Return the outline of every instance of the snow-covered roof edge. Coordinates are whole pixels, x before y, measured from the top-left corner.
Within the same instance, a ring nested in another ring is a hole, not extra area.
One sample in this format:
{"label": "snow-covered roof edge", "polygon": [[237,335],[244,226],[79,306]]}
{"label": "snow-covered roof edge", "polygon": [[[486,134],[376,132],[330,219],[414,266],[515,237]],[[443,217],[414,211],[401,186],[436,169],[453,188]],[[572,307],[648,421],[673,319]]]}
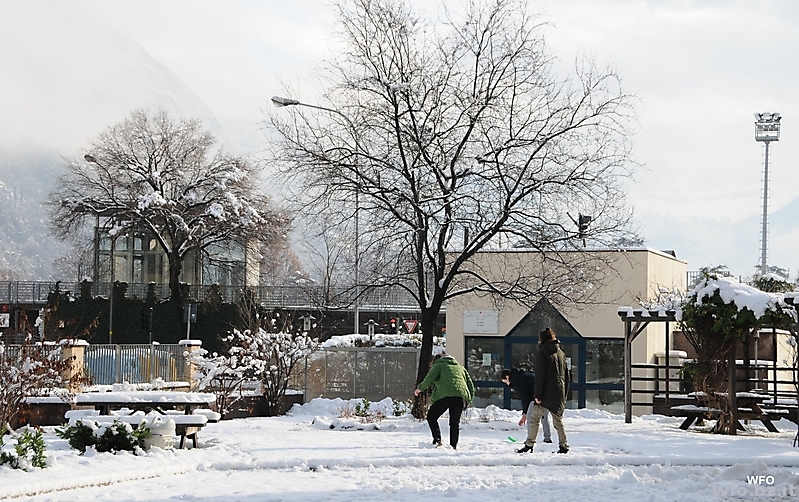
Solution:
{"label": "snow-covered roof edge", "polygon": [[[663,251],[644,246],[642,247],[630,247],[608,248],[593,248],[589,247],[577,250],[559,250],[558,253],[574,253],[591,252],[595,253],[599,252],[612,253],[617,252],[621,253],[642,252],[647,252],[682,263],[687,265],[687,261],[679,259],[673,251],[669,250]],[[484,249],[477,252],[479,253],[540,253],[541,251],[531,248],[508,248],[506,249]]]}

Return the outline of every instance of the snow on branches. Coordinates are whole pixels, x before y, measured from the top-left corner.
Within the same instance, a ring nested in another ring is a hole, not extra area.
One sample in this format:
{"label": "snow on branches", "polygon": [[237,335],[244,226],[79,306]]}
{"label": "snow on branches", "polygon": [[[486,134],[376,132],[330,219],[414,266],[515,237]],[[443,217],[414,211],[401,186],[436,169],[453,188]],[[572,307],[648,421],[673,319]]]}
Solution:
{"label": "snow on branches", "polygon": [[227,413],[231,394],[240,391],[242,383],[247,380],[259,381],[265,398],[269,415],[278,413],[278,403],[286,391],[290,375],[298,361],[309,355],[318,347],[318,343],[304,332],[293,332],[289,325],[285,329],[273,332],[260,328],[255,331],[247,330],[241,331],[235,330],[226,338],[229,345],[228,354],[207,356],[207,351],[201,350],[192,354],[192,361],[197,367],[197,381],[200,389],[209,388],[216,392],[218,408],[223,415]]}
{"label": "snow on branches", "polygon": [[62,387],[67,387],[83,378],[82,372],[72,372],[72,361],[62,359],[62,349],[61,344],[33,342],[32,335],[28,334],[24,342],[19,345],[6,346],[0,341],[0,426],[11,422],[12,416],[25,409],[25,398],[30,397],[48,395],[52,392],[61,392],[66,399],[68,391]]}

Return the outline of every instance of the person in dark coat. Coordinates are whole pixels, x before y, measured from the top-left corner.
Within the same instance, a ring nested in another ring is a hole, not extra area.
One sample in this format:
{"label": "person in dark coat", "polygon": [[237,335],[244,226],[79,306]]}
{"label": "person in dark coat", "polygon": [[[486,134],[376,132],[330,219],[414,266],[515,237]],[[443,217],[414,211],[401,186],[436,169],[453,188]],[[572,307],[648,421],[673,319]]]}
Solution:
{"label": "person in dark coat", "polygon": [[565,407],[569,381],[568,369],[565,356],[556,337],[555,332],[550,328],[546,328],[539,333],[539,345],[535,363],[535,372],[537,377],[534,384],[534,403],[530,427],[530,432],[523,448],[516,451],[520,453],[532,452],[541,419],[548,410],[552,416],[552,421],[558,435],[559,448],[558,453],[568,453],[569,447],[565,430],[562,422],[562,418]]}
{"label": "person in dark coat", "polygon": [[445,411],[449,410],[449,440],[452,448],[456,450],[459,438],[459,424],[462,413],[474,398],[475,390],[472,380],[467,370],[462,366],[451,355],[437,356],[430,370],[414,391],[414,395],[418,396],[423,391],[432,386],[433,390],[431,398],[432,402],[426,418],[433,437],[433,444],[441,447],[441,431],[437,420]]}
{"label": "person in dark coat", "polygon": [[[535,375],[516,368],[511,369],[504,369],[501,374],[501,381],[507,385],[516,392],[522,402],[522,407],[523,413],[518,425],[523,426],[528,423],[528,438],[531,431],[530,426],[533,422],[527,418],[532,415],[534,400],[533,396],[535,380]],[[545,443],[552,443],[551,436],[551,432],[547,413],[542,418],[543,431]]]}

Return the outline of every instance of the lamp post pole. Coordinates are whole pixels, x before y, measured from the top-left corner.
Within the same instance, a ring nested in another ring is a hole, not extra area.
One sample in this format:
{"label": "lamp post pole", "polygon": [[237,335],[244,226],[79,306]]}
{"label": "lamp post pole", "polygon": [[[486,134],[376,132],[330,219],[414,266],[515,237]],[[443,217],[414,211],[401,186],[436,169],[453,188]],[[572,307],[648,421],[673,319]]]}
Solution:
{"label": "lamp post pole", "polygon": [[[111,239],[110,248],[110,283],[109,306],[109,319],[108,344],[113,344],[113,316],[114,294],[115,261],[115,243],[117,234],[116,225],[112,216],[112,228],[109,234],[113,231],[113,235],[110,235]],[[100,165],[96,158],[89,154],[85,154],[84,159],[86,162]],[[98,215],[98,225],[99,223],[99,213]],[[99,250],[99,245],[97,249]]]}
{"label": "lamp post pole", "polygon": [[[114,294],[115,263],[115,247],[116,233],[111,237],[110,256],[110,270],[111,278],[109,302],[109,326],[108,343],[113,344],[113,316]],[[112,230],[117,231],[114,226]]]}
{"label": "lamp post pole", "polygon": [[360,299],[359,262],[359,214],[360,172],[358,166],[358,160],[357,156],[360,149],[360,145],[357,138],[356,129],[352,121],[345,114],[338,110],[322,106],[305,103],[290,98],[278,96],[273,96],[271,100],[275,107],[297,106],[301,106],[320,110],[335,114],[343,118],[352,130],[356,143],[355,172],[356,176],[355,197],[355,207],[354,224],[355,228],[354,259],[355,298],[354,305],[354,334],[358,334],[360,327],[359,321]]}

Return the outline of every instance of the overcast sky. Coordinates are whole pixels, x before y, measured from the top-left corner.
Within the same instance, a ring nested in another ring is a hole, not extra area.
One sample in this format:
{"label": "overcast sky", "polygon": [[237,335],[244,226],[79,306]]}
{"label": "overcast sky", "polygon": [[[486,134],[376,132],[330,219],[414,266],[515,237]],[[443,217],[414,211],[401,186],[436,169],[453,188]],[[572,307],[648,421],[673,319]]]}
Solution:
{"label": "overcast sky", "polygon": [[[635,137],[636,160],[643,166],[629,192],[647,245],[659,249],[672,249],[694,270],[704,265],[727,264],[736,275],[751,275],[759,259],[763,180],[763,146],[754,141],[754,112],[775,111],[784,115],[781,142],[771,145],[769,213],[778,213],[770,233],[769,264],[790,268],[793,279],[799,271],[795,250],[799,244],[799,224],[794,226],[792,201],[799,196],[799,177],[796,170],[799,107],[797,51],[799,47],[799,1],[714,1],[551,0],[531,3],[533,10],[543,11],[554,26],[547,31],[549,43],[567,69],[579,49],[616,65],[628,90],[640,97],[640,133]],[[216,119],[227,144],[239,154],[263,148],[262,111],[285,82],[297,89],[303,99],[312,100],[320,84],[309,80],[314,66],[328,51],[327,35],[334,20],[327,2],[312,0],[116,0],[28,1],[0,0],[0,30],[6,33],[0,63],[12,62],[22,71],[54,51],[52,44],[69,48],[71,38],[102,37],[98,34],[111,29],[140,47],[184,84],[198,100],[190,107]],[[60,71],[58,100],[38,99],[21,110],[19,95],[36,93],[31,85],[15,84],[6,67],[0,74],[0,100],[5,116],[0,121],[0,142],[23,143],[26,135],[51,135],[48,143],[68,155],[76,153],[102,129],[127,115],[133,106],[104,98],[103,89],[113,85],[135,95],[136,79],[114,80],[112,60],[105,64],[98,53],[81,63],[81,53]],[[65,116],[63,102],[91,88],[95,101],[77,116]],[[69,27],[54,42],[43,19]]]}

